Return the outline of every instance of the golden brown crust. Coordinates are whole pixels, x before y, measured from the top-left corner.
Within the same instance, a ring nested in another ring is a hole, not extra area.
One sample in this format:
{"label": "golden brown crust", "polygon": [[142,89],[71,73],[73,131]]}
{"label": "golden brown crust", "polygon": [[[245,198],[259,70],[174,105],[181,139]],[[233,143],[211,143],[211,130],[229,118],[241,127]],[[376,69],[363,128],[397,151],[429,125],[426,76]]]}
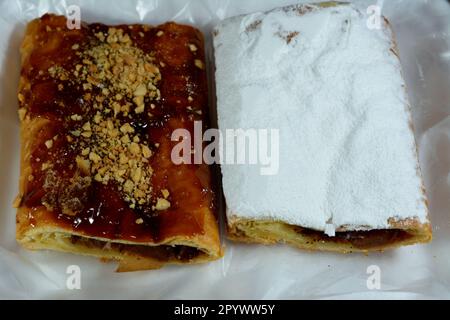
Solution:
{"label": "golden brown crust", "polygon": [[[84,41],[88,30],[76,31],[61,30],[65,37],[50,33],[65,28],[65,17],[47,15],[28,23],[21,49],[23,71],[19,83],[19,116],[21,120],[21,156],[19,186],[19,194],[15,203],[17,210],[17,222],[16,237],[18,242],[28,249],[49,249],[99,257],[105,260],[119,260],[118,271],[129,271],[158,268],[166,264],[200,263],[220,258],[223,254],[220,243],[218,226],[210,199],[204,196],[200,198],[195,195],[200,193],[201,188],[211,188],[209,177],[209,168],[194,168],[183,165],[176,167],[165,154],[170,154],[171,142],[168,132],[181,123],[176,112],[169,110],[172,117],[161,130],[163,135],[155,140],[160,147],[152,156],[152,171],[162,171],[153,174],[152,180],[159,183],[152,195],[155,199],[151,208],[162,216],[158,221],[159,225],[148,226],[151,235],[140,232],[135,238],[131,232],[125,237],[117,235],[102,236],[102,229],[91,232],[89,228],[75,228],[75,217],[55,212],[43,203],[38,205],[27,205],[26,201],[30,196],[31,181],[35,180],[36,166],[32,164],[33,155],[42,144],[45,131],[66,118],[51,116],[36,111],[39,104],[39,94],[35,95],[34,85],[41,85],[37,77],[51,69],[52,58],[41,59],[41,56],[56,54],[60,47],[68,44],[63,42],[73,36],[77,44],[68,43],[73,49],[78,47],[78,41]],[[187,62],[197,65],[197,60],[204,59],[202,34],[192,27],[168,23],[157,27],[160,31],[155,35],[155,29],[148,26],[134,25],[134,30],[139,29],[141,51],[156,50],[156,62],[162,55],[166,60],[160,60],[162,76],[166,82],[161,89],[161,95],[169,102],[165,107],[169,109],[174,107],[170,103],[172,96],[188,90],[180,86],[176,92],[170,86],[172,80],[176,78],[170,68],[182,68],[178,72],[183,76],[194,76],[194,93],[200,108],[206,108],[206,76],[197,74],[199,67],[183,70],[181,65]],[[192,204],[184,210],[182,205],[186,200],[167,190],[167,181],[171,182],[171,192],[191,193],[192,202],[199,201],[199,205]],[[186,51],[184,41],[195,43],[195,57],[191,57]],[[196,175],[199,170],[205,171],[207,178],[199,182]],[[152,39],[155,47],[147,48],[144,36]],[[144,224],[144,220],[137,215],[130,224]],[[46,29],[49,35],[46,43],[40,42]],[[44,71],[37,73],[32,70],[42,66]],[[58,80],[58,88],[69,84]],[[134,206],[130,205],[127,214],[132,214]],[[176,173],[181,175],[178,180],[171,177]],[[181,203],[181,208],[177,209],[177,203]],[[180,37],[170,41],[170,37]],[[194,225],[189,229],[189,221]],[[117,27],[125,30],[126,26]],[[172,200],[172,207],[167,199]]]}

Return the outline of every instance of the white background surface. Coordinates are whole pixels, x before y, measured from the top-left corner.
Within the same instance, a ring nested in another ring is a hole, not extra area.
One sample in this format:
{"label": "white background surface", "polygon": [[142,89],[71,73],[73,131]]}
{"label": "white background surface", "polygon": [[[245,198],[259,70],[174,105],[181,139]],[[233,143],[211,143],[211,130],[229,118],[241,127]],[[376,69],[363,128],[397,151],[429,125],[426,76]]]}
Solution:
{"label": "white background surface", "polygon": [[[210,299],[219,298],[232,299],[251,298],[255,299],[344,298],[392,298],[396,299],[417,298],[450,298],[450,24],[450,5],[443,0],[400,0],[378,1],[383,7],[382,13],[389,18],[397,34],[403,68],[410,96],[421,164],[430,204],[430,217],[433,223],[434,239],[432,244],[408,247],[380,254],[360,255],[346,255],[304,252],[284,246],[265,247],[254,245],[240,245],[226,242],[226,253],[223,259],[209,264],[194,266],[170,266],[159,270],[120,274],[114,273],[115,263],[100,263],[97,259],[53,252],[29,252],[20,248],[15,242],[15,211],[10,207],[17,191],[19,160],[19,148],[16,91],[20,67],[19,48],[26,22],[49,11],[64,14],[67,5],[80,4],[82,19],[89,22],[120,23],[132,23],[141,22],[155,24],[171,20],[195,25],[205,32],[208,38],[213,26],[221,19],[238,14],[270,9],[278,6],[295,3],[295,0],[269,1],[241,1],[237,0],[221,1],[42,1],[36,4],[32,0],[0,1],[0,252],[0,298],[141,298]],[[81,267],[81,290],[67,290],[66,285],[66,267],[73,264]],[[372,264],[381,268],[381,290],[367,290],[367,268]],[[377,1],[355,0],[364,9]]]}

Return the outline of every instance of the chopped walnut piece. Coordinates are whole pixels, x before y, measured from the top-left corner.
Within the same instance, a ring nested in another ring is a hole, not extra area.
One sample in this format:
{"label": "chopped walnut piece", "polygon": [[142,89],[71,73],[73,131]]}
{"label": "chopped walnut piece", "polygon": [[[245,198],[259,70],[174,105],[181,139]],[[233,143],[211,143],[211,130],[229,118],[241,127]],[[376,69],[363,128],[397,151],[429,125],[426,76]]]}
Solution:
{"label": "chopped walnut piece", "polygon": [[145,105],[143,104],[141,105],[136,108],[135,109],[135,113],[140,114],[138,113],[143,113],[145,110]]}
{"label": "chopped walnut piece", "polygon": [[123,144],[129,144],[131,140],[130,139],[128,135],[125,135],[121,137],[120,140]]}
{"label": "chopped walnut piece", "polygon": [[165,33],[161,30],[157,32],[156,35],[157,36],[159,37],[163,35]]}
{"label": "chopped walnut piece", "polygon": [[96,124],[99,124],[102,119],[102,117],[100,113],[97,113],[94,117],[93,119]]}
{"label": "chopped walnut piece", "polygon": [[167,199],[168,198],[170,194],[168,190],[166,189],[162,189],[161,192],[162,196],[163,194],[164,199]]}
{"label": "chopped walnut piece", "polygon": [[159,211],[168,209],[170,206],[170,202],[165,199],[161,198],[159,198],[158,197],[157,202],[155,206],[155,209]]}
{"label": "chopped walnut piece", "polygon": [[142,170],[139,168],[137,168],[132,171],[132,179],[134,183],[138,184],[140,181],[142,174]]}
{"label": "chopped walnut piece", "polygon": [[135,223],[138,224],[143,224],[144,220],[141,218],[139,218],[135,220]]}
{"label": "chopped walnut piece", "polygon": [[74,130],[69,132],[71,133],[71,134],[76,137],[79,137],[81,133],[79,130]]}
{"label": "chopped walnut piece", "polygon": [[82,136],[88,138],[92,136],[92,132],[90,131],[83,131],[81,134]]}
{"label": "chopped walnut piece", "polygon": [[145,158],[147,159],[151,157],[152,153],[149,147],[145,145],[143,146],[142,147],[142,153],[144,157]]}
{"label": "chopped walnut piece", "polygon": [[133,133],[134,131],[133,127],[130,127],[132,126],[128,123],[126,123],[120,127],[120,130],[121,132],[126,134],[127,133]]}
{"label": "chopped walnut piece", "polygon": [[137,143],[133,142],[129,145],[129,148],[130,152],[134,155],[138,155],[141,151],[141,149],[140,147]]}
{"label": "chopped walnut piece", "polygon": [[99,163],[101,161],[101,157],[94,152],[90,152],[89,155],[89,159],[93,161],[95,163]]}
{"label": "chopped walnut piece", "polygon": [[138,106],[143,105],[144,103],[144,97],[142,96],[136,96],[133,100],[134,103]]}
{"label": "chopped walnut piece", "polygon": [[46,163],[42,163],[41,168],[42,171],[44,171],[52,167],[52,164],[49,162],[44,162]]}
{"label": "chopped walnut piece", "polygon": [[46,141],[45,140],[45,145],[47,148],[48,149],[52,148],[53,144],[53,140],[51,139]]}
{"label": "chopped walnut piece", "polygon": [[83,130],[87,131],[91,131],[91,127],[90,122],[86,122],[82,127]]}
{"label": "chopped walnut piece", "polygon": [[134,187],[134,183],[130,180],[128,180],[124,183],[123,188],[126,193],[131,193]]}
{"label": "chopped walnut piece", "polygon": [[146,92],[147,94],[147,89],[145,85],[146,84],[140,84],[136,89],[134,92],[134,96],[145,96]]}
{"label": "chopped walnut piece", "polygon": [[122,164],[128,163],[128,159],[129,160],[127,156],[124,154],[122,152],[119,156],[119,162]]}
{"label": "chopped walnut piece", "polygon": [[113,105],[114,117],[115,117],[120,113],[121,109],[121,108],[120,104],[116,102],[117,103],[113,103]]}
{"label": "chopped walnut piece", "polygon": [[101,32],[96,33],[95,35],[101,42],[105,41],[105,37],[103,33]]}

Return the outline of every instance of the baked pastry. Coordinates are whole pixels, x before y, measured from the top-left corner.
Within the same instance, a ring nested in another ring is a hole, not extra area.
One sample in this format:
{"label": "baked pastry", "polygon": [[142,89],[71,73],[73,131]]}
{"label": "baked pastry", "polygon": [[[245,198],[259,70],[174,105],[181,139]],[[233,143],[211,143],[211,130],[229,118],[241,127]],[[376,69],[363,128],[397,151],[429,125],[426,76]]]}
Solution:
{"label": "baked pastry", "polygon": [[15,203],[17,210],[17,241],[28,249],[50,249],[119,260],[118,272],[157,268],[167,263],[197,263],[216,259],[222,256],[217,219],[215,213],[213,185],[209,167],[205,165],[187,164],[175,165],[171,160],[171,148],[179,141],[170,141],[173,130],[183,128],[192,131],[195,119],[207,122],[207,86],[204,61],[204,45],[202,33],[190,26],[168,23],[154,27],[143,25],[125,25],[110,27],[100,24],[82,24],[81,29],[68,29],[65,17],[46,14],[28,24],[21,49],[22,65],[18,96],[21,133],[21,162],[19,195]]}
{"label": "baked pastry", "polygon": [[224,142],[222,165],[223,188],[227,206],[228,237],[234,240],[268,244],[282,242],[306,249],[345,252],[366,252],[431,241],[431,228],[427,216],[427,202],[420,171],[412,127],[410,110],[394,35],[387,20],[382,19],[379,30],[368,24],[368,17],[350,4],[328,2],[319,4],[287,6],[264,13],[256,13],[230,18],[219,24],[214,31],[218,120],[220,129],[240,129],[247,139],[253,129],[275,129],[265,136],[258,133],[258,142],[271,140],[272,164],[258,158],[260,166],[249,163],[237,165],[227,162],[227,154],[234,152],[233,145]]}

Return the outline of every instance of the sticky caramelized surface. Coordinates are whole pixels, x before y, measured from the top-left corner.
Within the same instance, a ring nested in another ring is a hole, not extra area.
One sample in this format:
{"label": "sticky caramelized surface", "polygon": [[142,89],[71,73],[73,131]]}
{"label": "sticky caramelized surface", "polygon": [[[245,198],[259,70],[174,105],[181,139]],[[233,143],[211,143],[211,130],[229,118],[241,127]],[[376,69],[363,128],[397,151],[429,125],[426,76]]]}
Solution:
{"label": "sticky caramelized surface", "polygon": [[33,209],[46,208],[53,222],[91,236],[146,242],[159,242],[176,235],[191,236],[204,232],[204,211],[213,212],[213,194],[208,166],[191,164],[174,165],[170,158],[171,149],[177,143],[170,140],[173,130],[180,128],[188,129],[193,136],[194,120],[202,120],[204,130],[207,117],[207,92],[203,40],[201,35],[195,28],[169,23],[154,27],[139,25],[110,27],[99,24],[84,25],[78,30],[68,30],[65,17],[46,15],[28,25],[28,34],[33,37],[23,47],[32,45],[32,51],[23,56],[19,94],[19,116],[23,119],[45,118],[49,122],[39,130],[33,139],[31,153],[25,161],[31,166],[20,201],[19,206],[29,208],[29,221],[33,225]]}
{"label": "sticky caramelized surface", "polygon": [[296,232],[307,237],[312,241],[319,242],[330,242],[346,244],[359,250],[365,250],[378,249],[383,247],[392,245],[396,243],[405,242],[413,238],[414,234],[409,233],[408,230],[393,229],[389,230],[352,231],[341,232],[337,232],[335,236],[333,237],[328,236],[322,232],[298,227],[294,227]]}

